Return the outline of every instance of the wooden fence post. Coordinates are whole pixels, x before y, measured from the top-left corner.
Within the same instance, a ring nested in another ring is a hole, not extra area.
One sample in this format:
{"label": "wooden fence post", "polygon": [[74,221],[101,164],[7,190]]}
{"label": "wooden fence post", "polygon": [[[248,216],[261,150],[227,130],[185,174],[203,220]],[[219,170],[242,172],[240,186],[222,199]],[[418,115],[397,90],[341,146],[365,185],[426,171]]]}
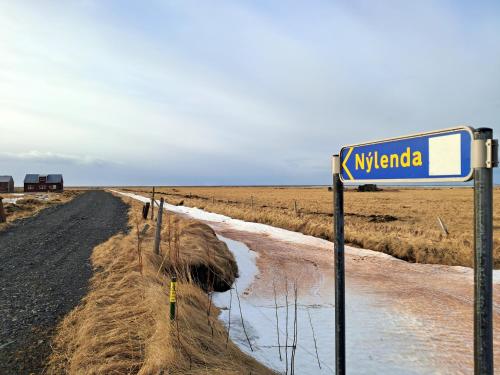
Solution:
{"label": "wooden fence post", "polygon": [[159,212],[158,210],[156,229],[155,236],[154,249],[154,253],[158,255],[160,254],[160,250],[159,252],[160,247],[161,233],[162,219],[162,215],[164,200],[162,197],[160,200]]}
{"label": "wooden fence post", "polygon": [[143,219],[145,219],[146,220],[148,216],[150,206],[150,202],[146,202],[144,206],[143,207]]}
{"label": "wooden fence post", "polygon": [[254,199],[252,195],[251,198],[251,207],[253,211],[254,205]]}
{"label": "wooden fence post", "polygon": [[152,188],[151,206],[151,220],[154,220],[154,207],[155,199],[154,201],[155,191],[155,187]]}
{"label": "wooden fence post", "polygon": [[2,199],[3,201],[3,197],[0,197],[0,223],[5,223],[6,221],[6,217],[4,209]]}
{"label": "wooden fence post", "polygon": [[448,230],[446,226],[442,220],[438,215],[437,218],[437,219],[442,231],[445,236],[448,236],[449,234]]}
{"label": "wooden fence post", "polygon": [[299,214],[298,213],[297,201],[295,199],[294,202],[294,207],[295,215]]}

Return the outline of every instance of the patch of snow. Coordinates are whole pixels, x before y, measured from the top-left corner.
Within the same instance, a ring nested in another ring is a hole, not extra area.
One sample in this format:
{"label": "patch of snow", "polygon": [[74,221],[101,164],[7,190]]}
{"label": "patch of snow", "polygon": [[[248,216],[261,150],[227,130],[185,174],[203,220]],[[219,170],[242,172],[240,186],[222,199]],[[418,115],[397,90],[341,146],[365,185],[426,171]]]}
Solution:
{"label": "patch of snow", "polygon": [[[216,235],[220,240],[226,243],[228,247],[235,257],[238,267],[238,277],[235,284],[241,293],[245,292],[248,287],[252,284],[259,271],[256,262],[258,255],[255,251],[250,250],[244,243],[227,238],[220,235]],[[219,297],[226,293],[213,293]],[[224,302],[221,299],[220,302]]]}
{"label": "patch of snow", "polygon": [[3,198],[2,202],[5,203],[15,204],[18,200],[23,199],[21,198],[25,195],[21,193],[12,193],[14,194],[9,194],[9,196],[13,196],[13,198]]}
{"label": "patch of snow", "polygon": [[493,283],[500,283],[500,270],[493,270]]}
{"label": "patch of snow", "polygon": [[17,200],[28,198],[32,198],[40,200],[48,201],[50,198],[48,194],[28,194],[28,197],[24,194],[20,193],[16,193],[12,194],[9,194],[15,197],[11,198],[6,198],[2,199],[3,203],[7,203],[16,204]]}

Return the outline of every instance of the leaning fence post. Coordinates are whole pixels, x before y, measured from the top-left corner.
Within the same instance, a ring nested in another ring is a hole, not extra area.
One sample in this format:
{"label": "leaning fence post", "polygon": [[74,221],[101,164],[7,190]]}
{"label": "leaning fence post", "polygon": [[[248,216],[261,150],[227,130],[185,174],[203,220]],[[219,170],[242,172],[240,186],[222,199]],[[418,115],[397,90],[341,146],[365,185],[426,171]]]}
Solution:
{"label": "leaning fence post", "polygon": [[442,220],[438,215],[437,218],[439,224],[442,231],[445,236],[448,236],[449,234],[448,230],[446,226]]}
{"label": "leaning fence post", "polygon": [[4,209],[2,199],[3,201],[3,197],[0,197],[0,223],[5,223],[6,221],[6,217]]}
{"label": "leaning fence post", "polygon": [[151,220],[154,220],[154,207],[155,199],[154,201],[155,191],[155,187],[152,188],[151,205]]}
{"label": "leaning fence post", "polygon": [[162,197],[160,200],[159,212],[158,210],[156,229],[155,236],[154,249],[154,253],[159,255],[160,252],[159,252],[161,236],[162,217],[162,213],[164,200]]}

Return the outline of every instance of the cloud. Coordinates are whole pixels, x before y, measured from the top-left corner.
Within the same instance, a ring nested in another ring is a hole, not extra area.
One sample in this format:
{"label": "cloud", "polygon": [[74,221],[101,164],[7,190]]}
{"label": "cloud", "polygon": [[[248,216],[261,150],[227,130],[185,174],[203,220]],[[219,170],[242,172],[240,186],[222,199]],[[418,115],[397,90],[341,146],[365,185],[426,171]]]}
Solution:
{"label": "cloud", "polygon": [[32,151],[18,153],[4,152],[0,152],[0,159],[5,162],[6,161],[30,162],[52,164],[90,165],[102,165],[107,163],[105,161],[88,156],[61,154],[50,152],[42,152],[35,150],[30,150]]}
{"label": "cloud", "polygon": [[99,179],[139,183],[138,176],[149,181],[176,183],[302,183],[329,183],[329,157],[345,144],[442,128],[465,123],[475,126],[495,126],[500,102],[500,27],[498,7],[482,3],[469,5],[447,2],[353,2],[272,3],[219,1],[216,6],[195,1],[172,2],[154,1],[145,6],[131,1],[85,1],[62,3],[50,0],[45,2],[2,2],[0,8],[0,150],[19,174],[36,162],[58,164],[77,180],[99,185]]}

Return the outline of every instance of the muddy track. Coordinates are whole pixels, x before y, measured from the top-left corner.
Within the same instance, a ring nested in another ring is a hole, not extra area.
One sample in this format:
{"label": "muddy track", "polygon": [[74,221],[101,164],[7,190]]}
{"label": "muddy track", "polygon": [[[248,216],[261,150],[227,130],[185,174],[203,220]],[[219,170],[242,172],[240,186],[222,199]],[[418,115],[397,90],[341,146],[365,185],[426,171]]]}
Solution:
{"label": "muddy track", "polygon": [[86,293],[88,281],[92,274],[90,256],[93,248],[119,232],[128,230],[127,219],[128,206],[119,199],[108,193],[101,191],[89,191],[77,197],[69,203],[44,210],[39,215],[20,221],[0,234],[0,374],[20,374],[41,373],[50,350],[50,339],[56,325],[61,318],[75,307]]}

